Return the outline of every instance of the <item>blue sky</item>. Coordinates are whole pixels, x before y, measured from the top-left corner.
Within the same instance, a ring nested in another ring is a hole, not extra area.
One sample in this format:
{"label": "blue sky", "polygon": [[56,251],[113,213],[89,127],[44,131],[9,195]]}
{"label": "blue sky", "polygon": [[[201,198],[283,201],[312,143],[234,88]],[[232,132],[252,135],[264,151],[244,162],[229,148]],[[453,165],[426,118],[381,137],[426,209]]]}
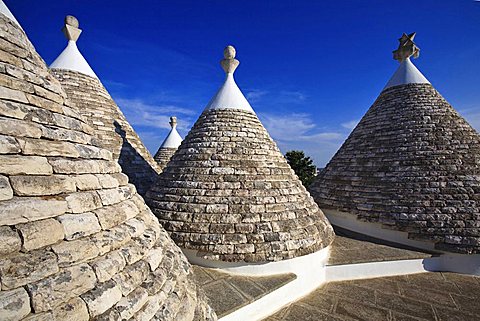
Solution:
{"label": "blue sky", "polygon": [[378,95],[399,64],[391,58],[402,32],[417,32],[416,41],[421,50],[420,58],[413,62],[441,93],[476,129],[480,130],[480,2],[468,0],[417,0],[389,1],[383,0],[327,1],[298,0],[292,1],[200,1],[48,0],[4,0],[22,26],[47,64],[51,63],[67,44],[60,30],[66,14],[76,15],[83,32],[77,45],[153,154],[168,133],[168,117],[175,114],[179,119],[179,132],[184,137],[223,81],[224,75],[219,65],[223,49],[228,44],[234,45],[241,63],[235,74],[237,82],[264,124],[284,152],[293,149],[303,149],[321,167],[325,165]]}

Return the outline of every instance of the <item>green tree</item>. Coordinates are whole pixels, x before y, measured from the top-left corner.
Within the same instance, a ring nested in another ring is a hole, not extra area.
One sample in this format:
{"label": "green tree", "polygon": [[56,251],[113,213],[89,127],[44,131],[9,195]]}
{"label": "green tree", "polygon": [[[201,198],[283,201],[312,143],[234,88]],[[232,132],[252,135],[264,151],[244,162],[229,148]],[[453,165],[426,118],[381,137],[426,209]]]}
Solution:
{"label": "green tree", "polygon": [[287,152],[285,156],[289,164],[299,178],[302,182],[305,187],[307,187],[312,183],[315,178],[317,169],[315,165],[313,164],[313,160],[309,157],[305,155],[303,151],[292,150]]}

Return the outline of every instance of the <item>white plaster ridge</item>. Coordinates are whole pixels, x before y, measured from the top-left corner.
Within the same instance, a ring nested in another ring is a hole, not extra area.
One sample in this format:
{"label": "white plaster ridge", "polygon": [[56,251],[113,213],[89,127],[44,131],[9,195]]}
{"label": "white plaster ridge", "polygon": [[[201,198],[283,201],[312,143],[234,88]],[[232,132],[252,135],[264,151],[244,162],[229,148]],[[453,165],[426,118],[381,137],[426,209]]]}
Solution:
{"label": "white plaster ridge", "polygon": [[405,245],[412,247],[429,251],[441,253],[441,251],[435,250],[433,242],[414,240],[408,238],[408,234],[409,233],[395,230],[382,228],[382,224],[358,220],[356,215],[329,209],[322,209],[326,217],[327,217],[331,224],[357,233],[392,242]]}
{"label": "white plaster ridge", "polygon": [[23,29],[20,24],[16,19],[12,13],[11,12],[6,5],[3,0],[0,0],[0,13],[4,14],[7,17],[14,22],[23,30]]}
{"label": "white plaster ridge", "polygon": [[165,148],[175,148],[175,149],[179,147],[183,139],[182,138],[179,134],[176,128],[177,126],[176,117],[171,117],[171,129],[165,140],[163,142],[160,147],[160,149]]}
{"label": "white plaster ridge", "polygon": [[328,261],[331,245],[325,248],[310,254],[280,261],[259,263],[241,262],[231,262],[212,260],[208,260],[197,256],[197,250],[182,249],[190,263],[209,268],[217,269],[220,271],[234,274],[256,276],[269,276],[277,274],[290,273],[298,274],[299,273],[303,273],[305,268],[314,266],[317,271],[322,270]]}
{"label": "white plaster ridge", "polygon": [[330,246],[317,252],[307,255],[283,261],[267,263],[262,265],[250,265],[250,271],[244,271],[236,269],[220,269],[230,273],[238,273],[250,275],[269,275],[281,273],[295,273],[297,278],[276,290],[264,296],[250,304],[239,309],[219,319],[219,321],[239,321],[250,320],[248,321],[262,320],[268,316],[271,315],[290,303],[295,301],[307,295],[326,282],[326,272],[325,264],[328,259],[330,250]]}
{"label": "white plaster ridge", "polygon": [[[330,269],[335,274],[355,275],[355,278],[376,277],[373,275],[382,276],[387,276],[388,274],[380,274],[374,271],[384,264],[395,273],[402,273],[402,271],[416,271],[421,272],[422,269],[418,263],[423,263],[425,271],[444,271],[476,275],[480,275],[480,254],[463,254],[449,253],[435,249],[433,242],[414,240],[408,238],[408,233],[399,231],[382,228],[382,225],[378,223],[364,222],[357,219],[356,215],[334,210],[324,209],[323,211],[332,225],[336,226],[361,234],[395,243],[429,251],[429,252],[436,253],[440,256],[417,260],[392,261],[397,263],[386,263],[376,262],[357,264],[351,264],[348,269],[346,265],[328,266],[327,273]],[[336,277],[326,275],[328,280],[342,280]],[[372,272],[367,272],[372,268]]]}
{"label": "white plaster ridge", "polygon": [[447,255],[422,259],[397,260],[393,261],[370,262],[353,264],[337,265],[326,266],[320,270],[314,265],[310,266],[306,264],[301,272],[297,272],[297,279],[292,281],[276,290],[257,300],[219,319],[219,321],[228,321],[261,320],[268,316],[273,314],[289,304],[307,295],[319,287],[327,283],[332,282],[365,279],[422,273],[435,272],[451,272],[475,275],[480,275],[480,255]]}
{"label": "white plaster ridge", "polygon": [[406,84],[417,83],[424,83],[431,84],[426,78],[416,67],[411,61],[410,58],[407,58],[401,62],[398,68],[394,74],[390,79],[384,88],[385,89],[395,86]]}
{"label": "white plaster ridge", "polygon": [[235,70],[239,65],[239,61],[235,59],[236,51],[232,46],[227,46],[224,51],[224,58],[221,62],[222,67],[226,73],[226,78],[224,83],[216,94],[208,104],[205,110],[214,109],[239,109],[254,112],[249,103],[235,82],[233,74]]}

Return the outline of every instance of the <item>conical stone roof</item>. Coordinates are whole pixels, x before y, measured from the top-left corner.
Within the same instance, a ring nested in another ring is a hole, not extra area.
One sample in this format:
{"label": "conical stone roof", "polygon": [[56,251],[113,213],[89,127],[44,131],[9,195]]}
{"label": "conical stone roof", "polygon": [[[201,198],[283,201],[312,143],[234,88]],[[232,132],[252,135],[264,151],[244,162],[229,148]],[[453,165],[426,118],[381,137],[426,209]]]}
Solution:
{"label": "conical stone roof", "polygon": [[326,247],[332,242],[334,235],[329,223],[294,173],[234,81],[233,73],[239,62],[235,58],[235,50],[230,46],[225,49],[225,58],[221,63],[227,75],[224,85],[208,105],[178,149],[156,183],[147,194],[147,202],[173,238],[181,248],[200,251],[196,255],[211,260],[257,262],[275,261],[292,258],[315,252]]}
{"label": "conical stone roof", "polygon": [[216,318],[192,280],[192,269],[177,246],[171,240],[120,169],[110,152],[95,145],[94,130],[84,122],[73,106],[57,80],[53,77],[17,23],[4,14],[4,3],[0,2],[0,127],[0,320],[116,320],[133,318],[137,320],[205,320]]}
{"label": "conical stone roof", "polygon": [[161,169],[155,161],[110,95],[91,69],[85,59],[78,50],[76,42],[81,32],[77,18],[68,15],[65,19],[65,26],[63,30],[69,41],[67,47],[58,58],[54,61],[50,67],[57,79],[59,79],[69,99],[78,107],[76,111],[84,116],[89,125],[95,129],[95,134],[101,146],[113,153],[114,159],[120,163],[122,170],[129,178],[130,182],[134,184],[140,194],[144,195],[156,178]]}
{"label": "conical stone roof", "polygon": [[432,242],[436,249],[462,253],[480,253],[480,202],[480,136],[433,87],[408,59],[413,54],[418,54],[418,49],[413,42],[413,34],[401,36],[399,49],[394,52],[401,65],[386,87],[311,187],[311,192],[318,204],[329,216],[332,211],[339,211],[373,224],[379,223],[386,229],[408,232],[408,239]]}
{"label": "conical stone roof", "polygon": [[182,141],[182,139],[178,132],[176,128],[177,126],[177,118],[173,115],[170,119],[171,130],[159,148],[157,152],[154,157],[157,162],[162,170],[167,164],[170,160],[173,155],[180,145]]}

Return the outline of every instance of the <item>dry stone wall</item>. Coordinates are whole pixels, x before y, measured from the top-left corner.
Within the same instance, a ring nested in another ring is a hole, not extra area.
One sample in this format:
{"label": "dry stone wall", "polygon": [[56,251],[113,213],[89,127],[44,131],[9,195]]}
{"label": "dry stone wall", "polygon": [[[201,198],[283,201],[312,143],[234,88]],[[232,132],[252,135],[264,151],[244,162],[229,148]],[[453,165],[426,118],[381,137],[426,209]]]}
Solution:
{"label": "dry stone wall", "polygon": [[214,320],[215,315],[192,279],[192,270],[186,259],[158,222],[121,169],[111,152],[100,147],[92,129],[77,112],[58,82],[50,73],[21,29],[0,13],[0,320],[20,320]]}
{"label": "dry stone wall", "polygon": [[410,238],[435,242],[436,249],[462,253],[480,253],[480,136],[445,100],[430,84],[408,84],[385,89],[327,166],[319,175],[311,188],[312,193],[321,208],[338,210],[356,215],[359,220],[382,223],[385,228],[407,231]]}
{"label": "dry stone wall", "polygon": [[258,262],[273,261],[292,258],[317,251],[329,245],[333,239],[333,230],[325,217],[289,166],[278,148],[254,113],[235,109],[205,110],[178,149],[156,183],[147,194],[147,202],[154,213],[180,247],[199,251],[204,258],[214,260]]}
{"label": "dry stone wall", "polygon": [[95,134],[101,146],[106,149],[112,152],[114,159],[118,161],[122,168],[122,171],[128,176],[131,183],[135,185],[140,194],[144,195],[148,189],[155,181],[158,174],[161,170],[160,168],[144,145],[123,114],[99,80],[79,72],[59,69],[52,69],[53,73],[60,81],[69,99],[78,107],[76,111],[85,117],[89,125],[95,129]]}

